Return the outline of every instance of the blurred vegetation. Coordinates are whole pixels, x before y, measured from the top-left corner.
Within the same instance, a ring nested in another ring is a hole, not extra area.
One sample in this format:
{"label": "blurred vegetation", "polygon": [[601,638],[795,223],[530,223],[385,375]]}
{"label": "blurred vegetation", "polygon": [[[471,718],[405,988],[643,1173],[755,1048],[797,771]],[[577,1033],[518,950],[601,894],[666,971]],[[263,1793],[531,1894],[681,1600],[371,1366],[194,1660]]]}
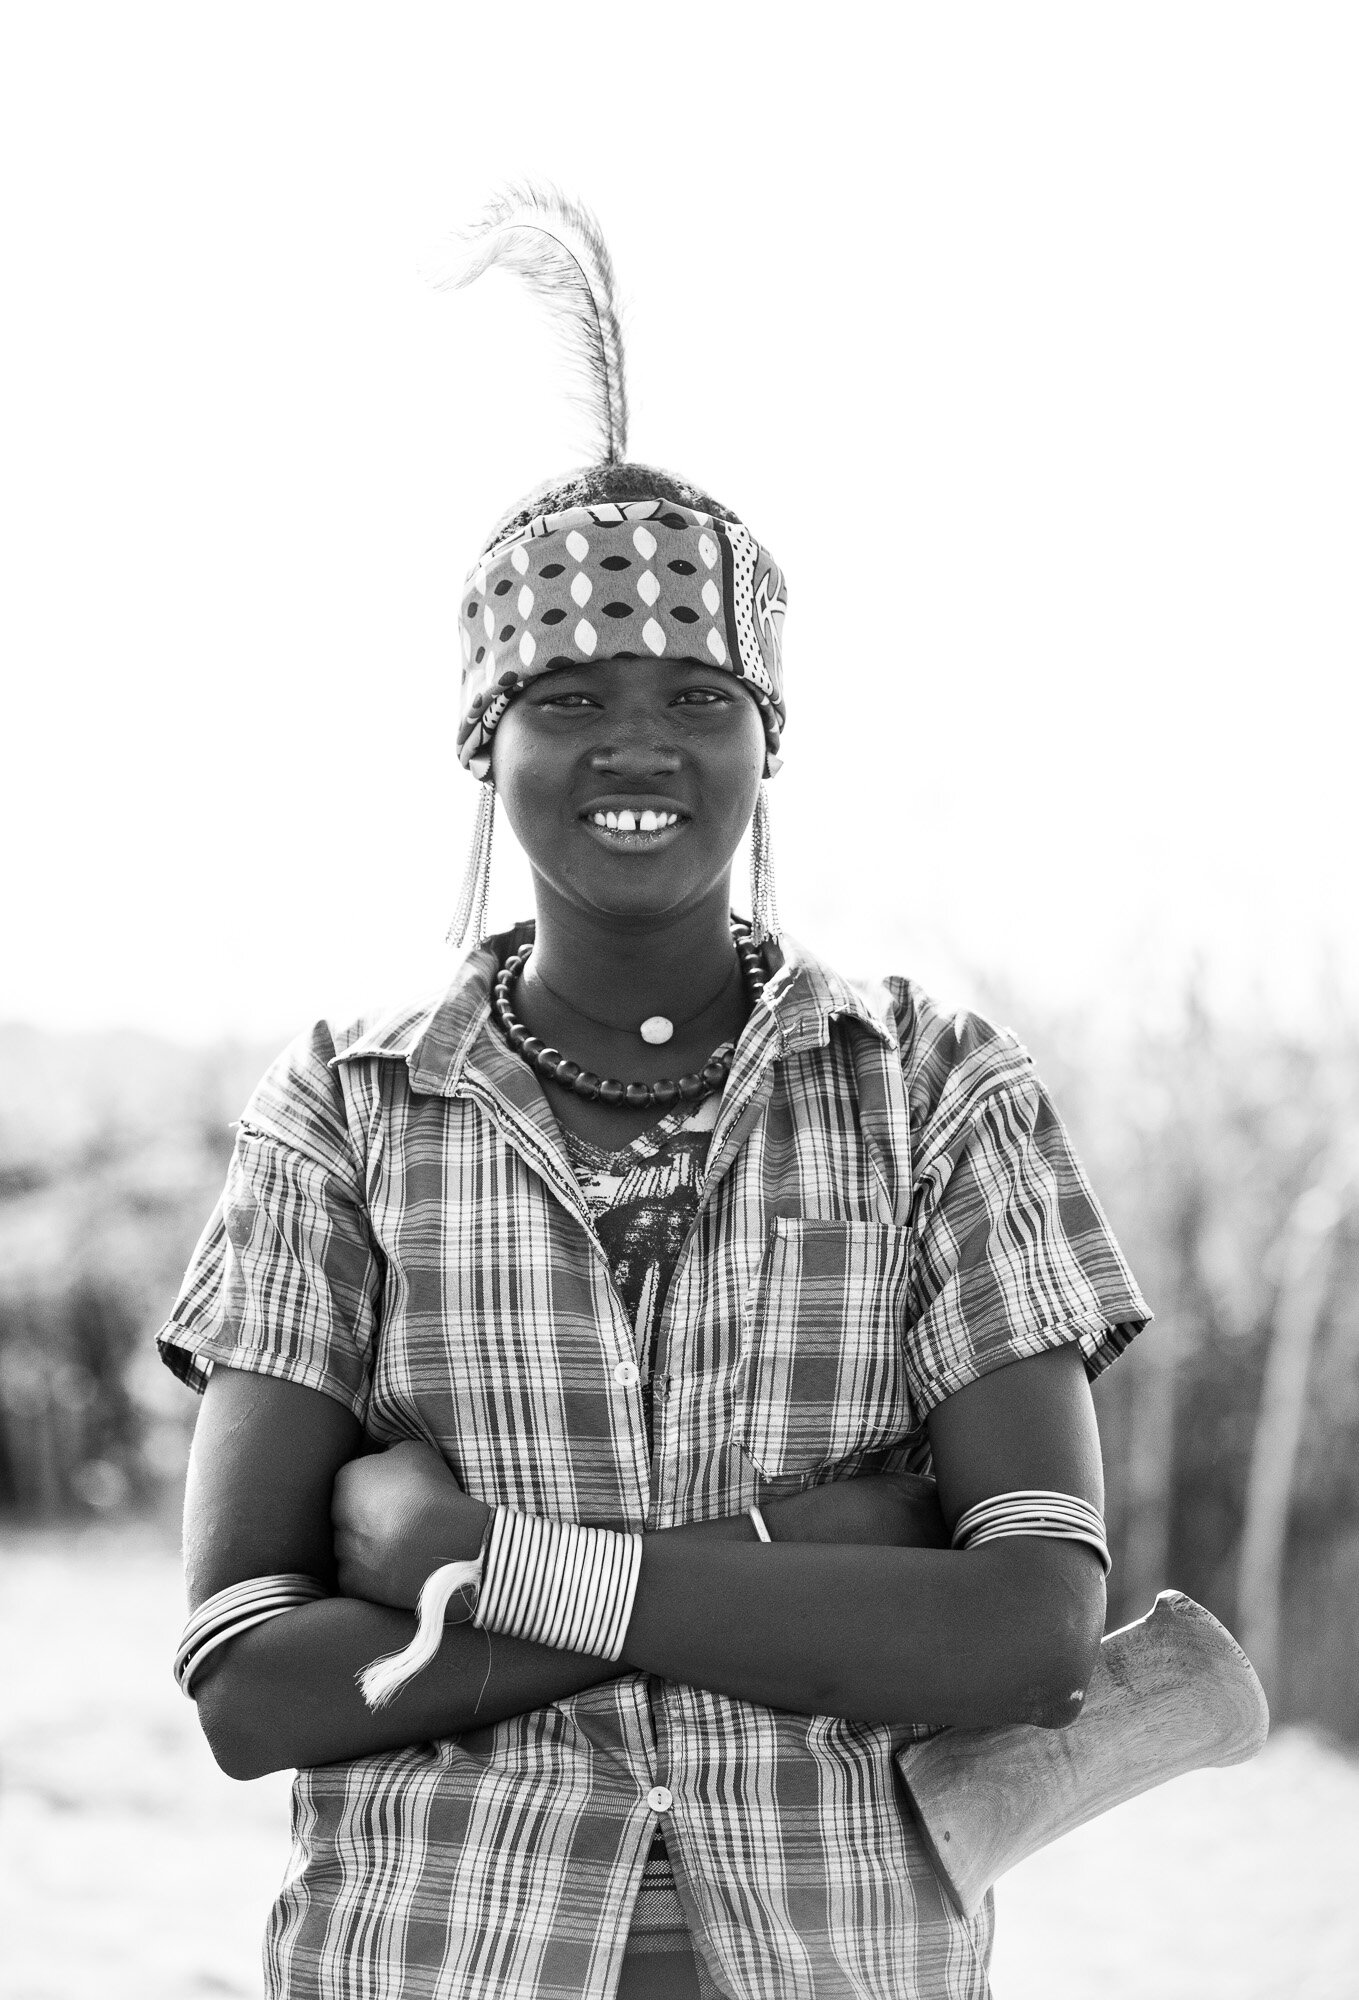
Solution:
{"label": "blurred vegetation", "polygon": [[[986,1010],[1016,1023],[1036,1057],[1158,1320],[1097,1386],[1114,1557],[1110,1624],[1142,1614],[1159,1587],[1184,1589],[1231,1625],[1260,1669],[1278,1718],[1310,1719],[1359,1742],[1359,1041],[1338,1010],[1333,1026],[1302,1037],[1253,1020],[1215,1020],[1191,992],[1178,1019],[1119,1035],[1089,1019],[1035,1021],[1010,995]],[[196,1401],[157,1362],[151,1342],[222,1182],[235,1118],[273,1050],[233,1046],[191,1051],[138,1035],[64,1036],[0,1029],[0,1514],[29,1523],[177,1507]]]}
{"label": "blurred vegetation", "polygon": [[1039,1031],[1017,1005],[990,1010],[1019,1022],[1156,1317],[1153,1325],[1095,1386],[1106,1463],[1108,1520],[1115,1567],[1110,1583],[1110,1626],[1141,1615],[1159,1588],[1177,1587],[1207,1606],[1234,1631],[1262,1675],[1276,1719],[1310,1720],[1359,1742],[1359,1271],[1359,1034],[1338,1003],[1327,1024],[1303,1036],[1254,1018],[1215,1019],[1191,988],[1177,1018],[1120,1035],[1091,1020],[1048,1021]]}
{"label": "blurred vegetation", "polygon": [[0,1514],[28,1523],[177,1507],[196,1402],[159,1364],[152,1341],[222,1184],[238,1114],[273,1050],[227,1046],[195,1051],[133,1033],[52,1036],[27,1027],[0,1028]]}

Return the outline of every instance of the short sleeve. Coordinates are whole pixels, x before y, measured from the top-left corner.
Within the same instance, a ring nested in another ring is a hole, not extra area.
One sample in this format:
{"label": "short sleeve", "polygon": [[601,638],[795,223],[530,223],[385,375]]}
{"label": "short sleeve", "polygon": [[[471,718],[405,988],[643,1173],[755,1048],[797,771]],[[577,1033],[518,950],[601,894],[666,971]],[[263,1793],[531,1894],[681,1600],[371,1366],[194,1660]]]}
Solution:
{"label": "short sleeve", "polygon": [[1068,1343],[1078,1344],[1091,1378],[1107,1367],[1151,1317],[1077,1158],[1061,1120],[1025,1057],[961,1119],[949,1119],[940,1144],[924,1147],[925,1164],[914,1192],[906,1348],[912,1391],[922,1415],[964,1386],[997,1368]]}
{"label": "short sleeve", "polygon": [[337,1101],[338,1084],[326,1066],[323,1046],[286,1054],[264,1080],[241,1121],[224,1192],[198,1243],[169,1319],[157,1337],[158,1352],[173,1372],[201,1393],[216,1362],[316,1389],[338,1400],[364,1421],[383,1276]]}

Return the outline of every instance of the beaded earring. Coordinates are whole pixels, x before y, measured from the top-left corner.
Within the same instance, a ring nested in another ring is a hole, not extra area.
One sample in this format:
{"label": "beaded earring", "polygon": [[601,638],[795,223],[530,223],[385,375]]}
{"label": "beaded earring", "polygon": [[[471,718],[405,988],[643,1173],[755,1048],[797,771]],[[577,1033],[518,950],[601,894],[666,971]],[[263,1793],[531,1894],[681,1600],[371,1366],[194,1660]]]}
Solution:
{"label": "beaded earring", "polygon": [[752,909],[752,937],[756,944],[768,941],[777,943],[781,934],[781,925],[777,905],[772,856],[767,784],[761,780],[751,827],[750,866],[750,893]]}
{"label": "beaded earring", "polygon": [[496,796],[494,782],[488,781],[482,784],[472,840],[465,871],[453,917],[446,935],[446,942],[459,948],[469,935],[474,946],[480,943],[484,931],[489,893]]}

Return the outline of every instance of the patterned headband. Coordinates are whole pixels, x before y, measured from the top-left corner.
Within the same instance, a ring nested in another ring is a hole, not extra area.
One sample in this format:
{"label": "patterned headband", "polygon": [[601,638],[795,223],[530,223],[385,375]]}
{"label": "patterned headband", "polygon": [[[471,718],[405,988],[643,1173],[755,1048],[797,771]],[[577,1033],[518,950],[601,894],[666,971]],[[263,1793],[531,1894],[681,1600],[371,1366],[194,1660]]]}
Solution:
{"label": "patterned headband", "polygon": [[488,550],[468,577],[460,618],[464,661],[458,751],[460,761],[479,779],[490,777],[492,735],[511,700],[530,682],[553,670],[622,654],[712,663],[743,681],[759,706],[767,741],[767,776],[779,769],[778,748],[785,718],[780,642],[786,597],[781,569],[744,526],[661,499],[584,506],[536,518]]}

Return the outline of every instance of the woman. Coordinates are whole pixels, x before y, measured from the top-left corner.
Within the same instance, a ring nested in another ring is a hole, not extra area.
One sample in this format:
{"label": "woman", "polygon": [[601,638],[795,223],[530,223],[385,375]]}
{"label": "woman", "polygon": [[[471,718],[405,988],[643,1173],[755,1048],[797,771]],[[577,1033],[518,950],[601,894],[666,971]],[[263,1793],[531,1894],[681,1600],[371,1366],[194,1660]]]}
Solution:
{"label": "woman", "polygon": [[[532,868],[537,922],[479,943],[438,1003],[369,1028],[318,1029],[269,1072],[244,1115],[229,1184],[161,1341],[166,1360],[204,1391],[185,1516],[192,1620],[181,1662],[215,1755],[233,1776],[297,1766],[294,1857],[265,1946],[271,1995],[984,1996],[992,1914],[956,1915],[914,1830],[894,1756],[937,1725],[1072,1719],[1103,1632],[1102,1470],[1088,1383],[1148,1317],[1023,1049],[973,1016],[945,1016],[907,980],[861,992],[775,932],[762,788],[784,723],[779,569],[728,510],[678,478],[627,462],[607,263],[575,214],[542,205],[494,214],[481,246],[535,268],[530,227],[579,260],[576,297],[601,324],[602,463],[529,499],[493,537],[466,594],[462,760],[501,801]],[[416,1598],[435,1574],[475,1578],[422,1670],[406,1676]],[[757,937],[729,918],[731,858],[755,821]],[[370,1708],[355,1679],[396,1651],[400,1692]],[[462,914],[484,908],[491,806],[485,807]]]}

